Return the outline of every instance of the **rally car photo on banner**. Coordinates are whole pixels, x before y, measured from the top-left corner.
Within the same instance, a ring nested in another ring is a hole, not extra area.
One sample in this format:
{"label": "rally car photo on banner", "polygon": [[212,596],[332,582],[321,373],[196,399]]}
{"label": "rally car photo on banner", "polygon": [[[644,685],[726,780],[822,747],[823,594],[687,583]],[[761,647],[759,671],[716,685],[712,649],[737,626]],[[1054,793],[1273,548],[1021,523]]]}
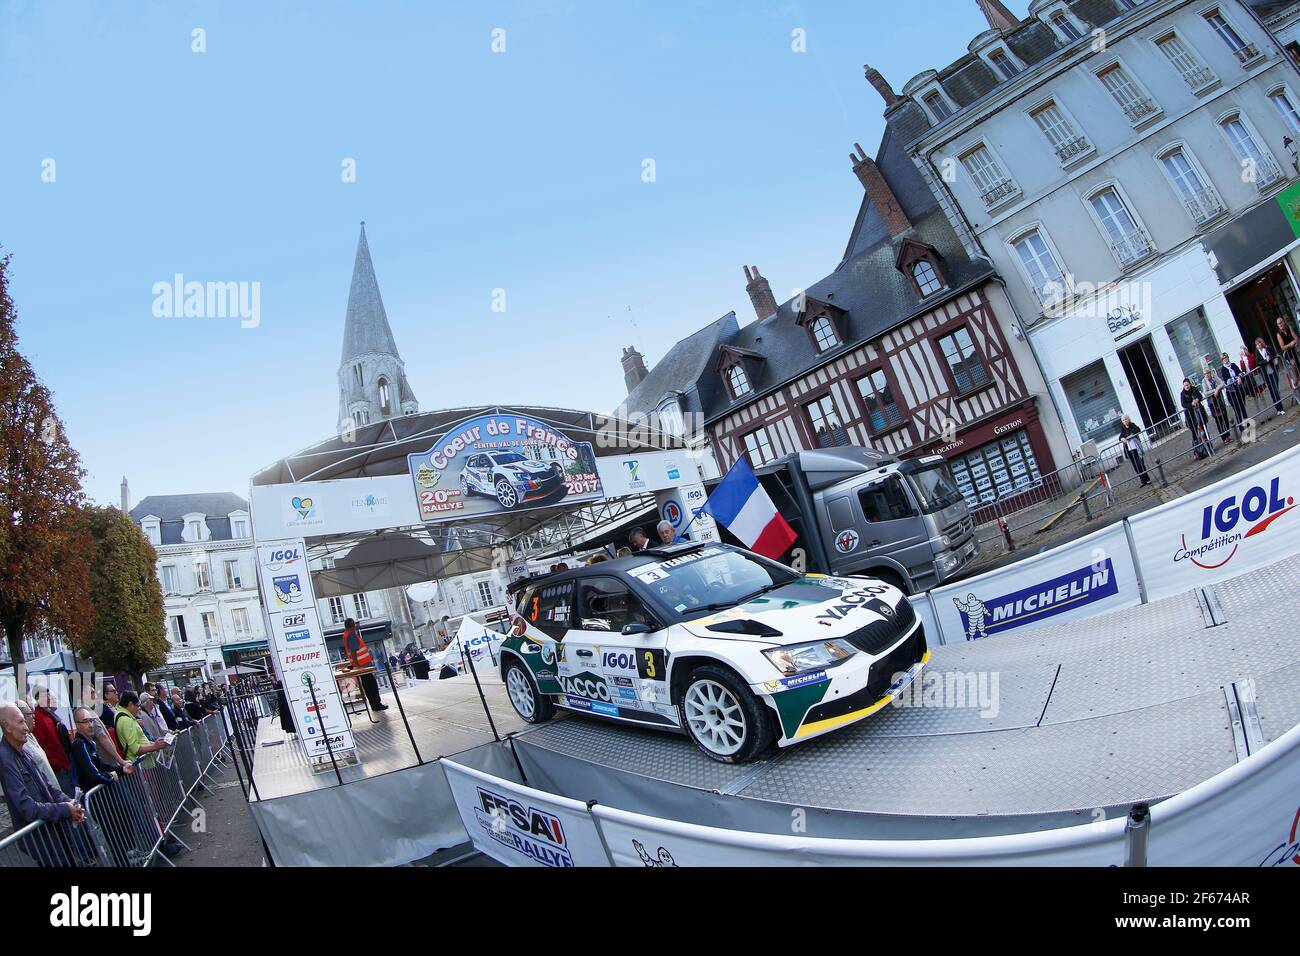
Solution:
{"label": "rally car photo on banner", "polygon": [[883,708],[917,677],[929,656],[922,625],[902,591],[875,579],[802,574],[746,550],[725,545],[697,543],[656,548],[626,557],[531,579],[517,593],[511,634],[502,646],[501,673],[513,706],[522,719],[535,724],[552,718],[557,707],[626,722],[683,731],[711,758],[728,764],[751,761],[775,744],[783,748],[857,721]]}

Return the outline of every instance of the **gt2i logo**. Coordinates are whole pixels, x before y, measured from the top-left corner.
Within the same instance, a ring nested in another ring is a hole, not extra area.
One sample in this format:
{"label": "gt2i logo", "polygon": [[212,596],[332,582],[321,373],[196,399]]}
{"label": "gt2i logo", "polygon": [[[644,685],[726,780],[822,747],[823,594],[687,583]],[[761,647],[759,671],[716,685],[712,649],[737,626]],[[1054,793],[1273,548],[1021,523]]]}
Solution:
{"label": "gt2i logo", "polygon": [[475,808],[475,818],[492,839],[539,864],[554,867],[574,867],[561,822],[558,817],[541,809],[524,804],[511,798],[480,787],[477,791],[480,805]]}
{"label": "gt2i logo", "polygon": [[572,676],[560,676],[560,683],[566,694],[577,697],[608,702],[612,700],[608,685],[599,676],[589,672],[585,672]]}
{"label": "gt2i logo", "polygon": [[869,606],[873,602],[880,604],[874,600],[879,595],[888,593],[889,588],[885,586],[867,586],[841,595],[837,603],[814,617],[823,626],[833,626],[838,622],[842,620],[851,612],[865,605]]}
{"label": "gt2i logo", "polygon": [[[1173,559],[1175,563],[1187,560],[1199,568],[1211,570],[1223,567],[1233,558],[1244,541],[1265,532],[1274,521],[1295,508],[1294,496],[1283,497],[1280,492],[1280,478],[1273,478],[1267,488],[1260,486],[1252,487],[1241,496],[1240,505],[1235,494],[1203,509],[1200,542],[1189,547],[1185,532],[1181,537],[1181,547],[1176,551]],[[1252,524],[1244,533],[1236,529],[1243,520]]]}

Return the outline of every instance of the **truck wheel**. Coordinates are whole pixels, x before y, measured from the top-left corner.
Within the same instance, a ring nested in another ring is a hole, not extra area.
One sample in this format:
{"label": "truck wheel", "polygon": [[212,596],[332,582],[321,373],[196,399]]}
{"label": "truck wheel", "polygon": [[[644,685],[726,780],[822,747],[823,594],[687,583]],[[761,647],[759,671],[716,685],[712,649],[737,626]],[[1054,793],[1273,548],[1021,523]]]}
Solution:
{"label": "truck wheel", "polygon": [[506,668],[505,683],[512,705],[519,716],[528,723],[543,723],[554,717],[554,706],[549,697],[540,693],[535,681],[525,666],[513,658]]}
{"label": "truck wheel", "polygon": [[501,505],[507,509],[513,509],[518,503],[518,495],[513,486],[506,479],[502,478],[496,482],[495,487],[496,496]]}
{"label": "truck wheel", "polygon": [[680,721],[698,747],[711,759],[725,763],[745,763],[751,761],[770,747],[773,741],[772,729],[763,705],[735,674],[724,667],[705,665],[693,671],[688,678],[678,705]]}

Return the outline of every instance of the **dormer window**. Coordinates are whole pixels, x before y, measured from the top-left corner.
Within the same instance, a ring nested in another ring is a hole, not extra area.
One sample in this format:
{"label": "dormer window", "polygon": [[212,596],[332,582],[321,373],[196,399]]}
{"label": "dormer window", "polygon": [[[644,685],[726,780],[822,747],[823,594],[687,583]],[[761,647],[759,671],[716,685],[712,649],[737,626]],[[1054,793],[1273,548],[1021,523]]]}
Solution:
{"label": "dormer window", "polygon": [[942,122],[953,115],[953,111],[942,94],[934,90],[923,97],[923,101],[937,122]]}
{"label": "dormer window", "polygon": [[1049,22],[1061,38],[1068,43],[1076,41],[1083,37],[1083,33],[1070,17],[1063,12],[1058,11],[1050,15]]}
{"label": "dormer window", "polygon": [[161,536],[160,521],[157,517],[150,516],[141,520],[141,528],[150,544],[156,546],[161,546]]}
{"label": "dormer window", "polygon": [[820,315],[813,320],[810,327],[815,346],[818,352],[824,352],[839,344],[839,339],[832,321],[825,315]]}
{"label": "dormer window", "polygon": [[933,247],[912,239],[906,239],[900,246],[896,260],[895,267],[911,279],[918,294],[922,299],[941,291],[948,286],[941,269],[939,253]]}
{"label": "dormer window", "polygon": [[738,362],[729,366],[726,371],[726,383],[732,398],[739,398],[750,393],[752,389],[746,373],[742,364]]}
{"label": "dormer window", "polygon": [[1010,56],[1006,51],[998,49],[989,54],[988,60],[1004,80],[1010,80],[1019,75],[1022,71],[1020,67]]}

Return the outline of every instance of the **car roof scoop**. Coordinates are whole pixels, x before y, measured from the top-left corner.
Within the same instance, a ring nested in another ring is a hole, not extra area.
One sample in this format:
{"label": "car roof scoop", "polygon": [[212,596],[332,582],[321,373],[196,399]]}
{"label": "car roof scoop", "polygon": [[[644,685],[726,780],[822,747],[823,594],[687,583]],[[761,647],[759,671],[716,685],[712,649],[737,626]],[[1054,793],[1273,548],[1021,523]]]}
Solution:
{"label": "car roof scoop", "polygon": [[773,627],[757,620],[743,618],[723,621],[706,626],[708,630],[722,633],[741,634],[765,638],[782,636],[782,632]]}

